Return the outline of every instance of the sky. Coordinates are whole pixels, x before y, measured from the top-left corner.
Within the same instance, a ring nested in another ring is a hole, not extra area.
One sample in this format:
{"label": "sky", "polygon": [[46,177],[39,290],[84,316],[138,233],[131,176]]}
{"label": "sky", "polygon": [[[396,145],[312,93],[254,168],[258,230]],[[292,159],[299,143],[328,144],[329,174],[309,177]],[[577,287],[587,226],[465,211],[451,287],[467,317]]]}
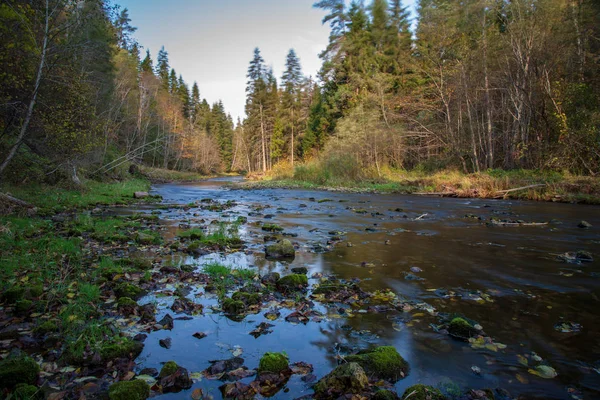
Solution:
{"label": "sky", "polygon": [[[132,26],[138,27],[134,36],[144,48],[142,58],[148,48],[155,63],[158,52],[163,45],[168,53],[170,66],[181,74],[190,87],[197,81],[201,96],[211,104],[222,99],[226,110],[235,119],[244,117],[246,74],[255,47],[259,47],[266,64],[272,67],[279,81],[283,72],[286,56],[290,48],[294,48],[300,60],[304,75],[315,77],[321,65],[318,55],[328,44],[329,26],[320,24],[326,12],[312,7],[314,0],[114,0],[123,8],[128,8]],[[412,7],[415,0],[405,0],[404,4]]]}

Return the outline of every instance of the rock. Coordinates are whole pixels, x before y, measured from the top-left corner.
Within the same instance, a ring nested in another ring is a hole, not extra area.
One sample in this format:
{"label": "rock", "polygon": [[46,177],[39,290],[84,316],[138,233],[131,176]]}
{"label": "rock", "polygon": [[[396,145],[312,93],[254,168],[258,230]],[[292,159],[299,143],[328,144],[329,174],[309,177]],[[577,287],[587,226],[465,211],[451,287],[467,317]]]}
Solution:
{"label": "rock", "polygon": [[186,369],[177,365],[174,361],[168,361],[163,367],[159,375],[159,384],[162,388],[163,393],[176,393],[191,388],[193,383]]}
{"label": "rock", "polygon": [[337,399],[340,395],[361,393],[368,385],[368,379],[363,368],[357,363],[352,362],[340,365],[327,375],[318,381],[313,388],[315,392],[315,398],[320,399]]}
{"label": "rock", "polygon": [[368,374],[380,379],[384,379],[394,383],[407,375],[409,367],[408,364],[397,351],[393,346],[381,346],[370,350],[362,351],[355,355],[349,355],[344,358],[349,362],[355,362],[361,365],[366,372]]}
{"label": "rock", "polygon": [[245,306],[256,305],[261,303],[261,296],[258,294],[239,291],[234,293],[233,292],[232,299],[236,301],[241,301]]}
{"label": "rock", "polygon": [[166,329],[169,330],[173,329],[174,324],[173,323],[173,318],[168,314],[166,314],[161,320],[156,323],[161,326],[162,326],[162,329]]}
{"label": "rock", "polygon": [[129,283],[122,283],[114,288],[113,290],[117,298],[128,297],[134,300],[138,300],[143,295],[144,291],[137,286],[133,285]]}
{"label": "rock", "polygon": [[451,320],[448,329],[448,331],[451,336],[462,340],[467,340],[472,337],[477,335],[478,333],[477,329],[464,319],[462,318],[455,318]]}
{"label": "rock", "polygon": [[25,315],[31,308],[33,304],[32,300],[23,299],[22,300],[18,300],[15,304],[15,313],[21,315]]}
{"label": "rock", "polygon": [[276,272],[270,272],[272,273],[268,273],[261,278],[261,282],[265,285],[275,285],[280,278],[280,274]]}
{"label": "rock", "polygon": [[32,324],[28,323],[14,323],[16,324],[11,324],[4,328],[0,330],[0,340],[13,339],[18,339],[20,336],[20,332],[29,330],[32,328]]}
{"label": "rock", "polygon": [[378,390],[371,398],[371,400],[395,400],[399,399],[399,396],[395,393],[389,390]]}
{"label": "rock", "polygon": [[157,241],[156,240],[155,236],[143,233],[142,232],[138,232],[135,237],[135,241],[140,244],[148,245],[153,244]]}
{"label": "rock", "polygon": [[278,259],[291,258],[295,258],[295,250],[293,244],[287,239],[282,239],[276,243],[265,247],[265,253],[267,258]]}
{"label": "rock", "polygon": [[282,232],[284,229],[282,227],[275,224],[265,224],[260,228],[264,231],[271,232]]}
{"label": "rock", "polygon": [[225,384],[219,387],[220,390],[224,399],[250,400],[255,398],[256,391],[252,386],[239,382],[231,383]]}
{"label": "rock", "polygon": [[202,332],[197,332],[192,335],[192,336],[198,339],[202,339],[206,337],[207,335],[206,333]]}
{"label": "rock", "polygon": [[261,374],[267,372],[278,374],[289,370],[289,361],[288,357],[285,353],[267,352],[261,358],[259,362],[258,373]]}
{"label": "rock", "polygon": [[241,367],[244,363],[244,359],[239,357],[235,357],[230,359],[225,360],[221,360],[209,361],[212,365],[205,370],[207,375],[212,376],[218,375],[235,370]]}
{"label": "rock", "polygon": [[153,368],[145,368],[140,371],[140,375],[145,375],[153,377],[157,377],[159,375],[159,371],[157,369]]}
{"label": "rock", "polygon": [[291,274],[284,277],[278,280],[276,284],[278,290],[285,292],[291,292],[295,291],[302,290],[308,285],[308,279],[306,275],[295,274]]}
{"label": "rock", "polygon": [[230,298],[226,298],[223,300],[222,307],[223,311],[229,314],[233,314],[235,315],[240,314],[244,312],[246,308],[245,304],[242,301],[236,300]]}
{"label": "rock", "polygon": [[149,193],[147,192],[137,191],[139,192],[134,192],[134,198],[139,199],[145,198],[149,196]]}
{"label": "rock", "polygon": [[164,339],[160,339],[159,341],[159,345],[164,348],[169,349],[171,348],[172,343],[172,339],[170,338],[166,338]]}
{"label": "rock", "polygon": [[0,388],[6,388],[10,389],[21,383],[33,385],[37,380],[40,369],[39,365],[32,359],[28,357],[10,357],[1,361],[0,362]]}
{"label": "rock", "polygon": [[406,389],[402,397],[402,400],[445,400],[446,398],[438,389],[428,386],[421,384],[417,384]]}
{"label": "rock", "polygon": [[291,269],[292,273],[297,274],[302,274],[307,275],[308,273],[308,269],[305,267],[296,267]]}
{"label": "rock", "polygon": [[349,247],[353,247],[353,244],[351,242],[347,242],[346,246]]}
{"label": "rock", "polygon": [[117,382],[111,385],[109,389],[109,396],[110,400],[143,400],[147,399],[150,395],[150,387],[145,381],[141,380],[134,380],[132,381],[127,381]]}
{"label": "rock", "polygon": [[582,220],[577,226],[580,228],[587,229],[585,228],[590,228],[593,226],[590,223],[584,220]]}

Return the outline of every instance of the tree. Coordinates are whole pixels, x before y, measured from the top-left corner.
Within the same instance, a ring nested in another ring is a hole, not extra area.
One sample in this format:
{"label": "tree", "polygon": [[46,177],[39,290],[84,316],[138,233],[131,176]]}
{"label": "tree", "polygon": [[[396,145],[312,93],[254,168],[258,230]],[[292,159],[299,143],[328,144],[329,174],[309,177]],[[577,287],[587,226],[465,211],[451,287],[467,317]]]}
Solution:
{"label": "tree", "polygon": [[283,94],[281,98],[281,113],[284,119],[287,123],[284,124],[280,121],[282,133],[285,137],[285,131],[289,130],[290,136],[290,157],[292,166],[294,165],[294,161],[296,150],[295,143],[295,136],[298,132],[299,103],[298,104],[303,78],[300,62],[294,50],[290,49],[287,56],[285,66],[285,70],[282,77]]}
{"label": "tree", "polygon": [[158,76],[162,83],[164,89],[168,91],[169,89],[169,72],[170,66],[169,68],[168,54],[163,45],[158,53],[157,58],[156,75]]}

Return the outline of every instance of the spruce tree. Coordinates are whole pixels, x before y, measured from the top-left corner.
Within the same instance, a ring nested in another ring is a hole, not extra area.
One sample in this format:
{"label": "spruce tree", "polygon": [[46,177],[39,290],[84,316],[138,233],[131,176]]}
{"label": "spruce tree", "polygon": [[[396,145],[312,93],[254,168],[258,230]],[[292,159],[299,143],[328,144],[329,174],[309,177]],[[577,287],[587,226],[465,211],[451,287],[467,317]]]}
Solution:
{"label": "spruce tree", "polygon": [[168,54],[163,45],[159,53],[158,51],[157,60],[156,73],[161,81],[163,88],[168,91],[169,89],[169,67]]}

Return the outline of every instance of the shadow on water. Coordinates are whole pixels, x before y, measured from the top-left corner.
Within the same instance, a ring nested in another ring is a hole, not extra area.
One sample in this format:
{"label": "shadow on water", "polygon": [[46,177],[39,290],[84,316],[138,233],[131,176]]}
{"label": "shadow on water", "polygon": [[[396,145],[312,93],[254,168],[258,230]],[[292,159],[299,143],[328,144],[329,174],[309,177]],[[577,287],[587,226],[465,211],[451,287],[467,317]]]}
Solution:
{"label": "shadow on water", "polygon": [[[176,208],[160,211],[168,236],[176,237],[180,224],[199,225],[218,220],[249,216],[240,233],[248,245],[245,251],[226,255],[212,254],[198,258],[176,256],[174,262],[200,266],[215,261],[237,268],[254,268],[262,274],[274,271],[289,273],[291,267],[306,266],[310,276],[317,271],[347,279],[360,278],[363,290],[392,289],[398,296],[427,306],[394,315],[383,313],[356,313],[350,319],[331,314],[321,322],[294,325],[283,320],[292,310],[281,309],[281,317],[274,322],[273,333],[255,338],[247,334],[261,322],[270,322],[260,313],[236,322],[209,308],[218,301],[200,289],[190,295],[205,306],[205,314],[186,321],[176,321],[174,330],[150,333],[144,351],[137,361],[139,368],[160,368],[162,363],[173,359],[193,373],[206,369],[210,360],[228,359],[239,345],[247,367],[254,369],[265,351],[286,351],[292,362],[303,361],[313,364],[317,378],[327,374],[335,364],[339,349],[361,349],[373,344],[394,345],[412,366],[409,376],[395,385],[399,393],[414,383],[438,385],[449,382],[468,388],[500,387],[524,398],[569,398],[573,395],[600,396],[600,274],[599,261],[576,265],[562,262],[556,256],[569,251],[586,250],[600,257],[600,208],[593,206],[492,200],[424,198],[412,196],[333,193],[302,190],[232,190],[221,188],[223,183],[240,178],[227,177],[191,184],[161,184],[152,189],[167,204],[189,204],[205,199],[236,202],[236,206],[223,212]],[[505,350],[476,349],[433,330],[443,314],[463,315],[479,323],[495,342],[506,344]],[[265,260],[263,234],[255,221],[280,224],[300,248],[291,264]],[[310,387],[294,375],[287,385],[289,392],[279,392],[274,398],[289,398],[311,393]],[[555,379],[544,379],[528,372],[537,356],[559,373]],[[489,226],[486,222],[493,218],[550,223],[539,226]],[[220,398],[218,387],[223,382],[202,379],[193,386]],[[173,298],[151,295],[140,302],[156,301],[161,314],[156,319],[166,314]],[[582,325],[581,332],[558,332],[554,325],[571,321]],[[173,338],[170,350],[159,347],[158,340],[167,337]],[[589,222],[596,228],[584,229],[576,227],[581,219]],[[190,397],[181,393],[159,396],[165,399]],[[343,236],[339,242],[327,244],[333,234]],[[192,334],[201,331],[208,336],[198,341]],[[482,374],[472,372],[475,365]],[[532,363],[525,367],[523,359]]]}

